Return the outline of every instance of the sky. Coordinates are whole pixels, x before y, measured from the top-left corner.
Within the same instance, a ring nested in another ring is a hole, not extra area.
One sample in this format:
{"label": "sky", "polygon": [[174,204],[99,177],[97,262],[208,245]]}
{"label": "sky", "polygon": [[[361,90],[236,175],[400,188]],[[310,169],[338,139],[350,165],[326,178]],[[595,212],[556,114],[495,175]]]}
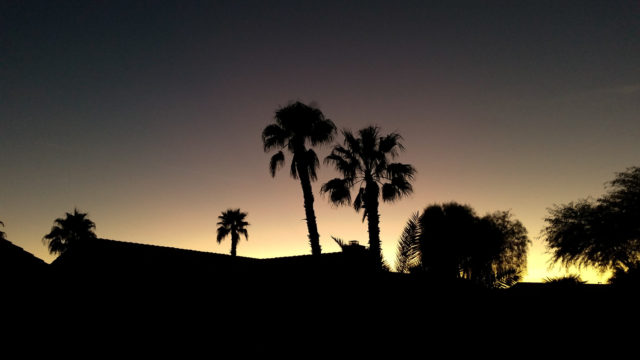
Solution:
{"label": "sky", "polygon": [[[231,207],[248,212],[249,241],[239,243],[238,255],[262,258],[310,253],[300,184],[284,170],[272,178],[268,171],[269,154],[262,150],[261,131],[272,122],[275,110],[295,100],[314,103],[341,129],[357,130],[368,125],[379,125],[384,133],[395,131],[402,135],[406,149],[397,160],[414,165],[418,171],[412,197],[380,206],[382,247],[385,259],[393,265],[399,236],[409,216],[433,203],[453,201],[471,205],[479,215],[507,209],[527,227],[531,241],[526,282],[564,274],[559,265],[552,268],[540,233],[550,206],[602,195],[615,173],[640,164],[640,2],[634,0],[568,1],[195,1],[0,1],[0,217],[9,240],[46,261],[54,261],[41,241],[56,219],[77,207],[97,224],[96,234],[102,238],[223,253],[229,253],[230,242],[215,243],[217,215]],[[321,184],[337,175],[331,168],[322,165],[314,189],[316,213],[323,252],[340,251],[330,236],[367,243],[366,225],[352,208],[332,206],[319,192]],[[606,276],[583,268],[582,277],[592,282],[606,281]],[[328,146],[316,149],[321,159],[331,151]]]}

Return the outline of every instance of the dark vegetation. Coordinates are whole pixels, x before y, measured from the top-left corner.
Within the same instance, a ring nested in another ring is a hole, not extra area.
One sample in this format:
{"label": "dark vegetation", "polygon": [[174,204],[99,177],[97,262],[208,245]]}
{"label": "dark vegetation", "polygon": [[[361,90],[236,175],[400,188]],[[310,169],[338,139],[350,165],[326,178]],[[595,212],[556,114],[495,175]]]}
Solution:
{"label": "dark vegetation", "polygon": [[544,281],[545,284],[553,285],[555,287],[577,287],[586,283],[587,282],[583,281],[579,275],[571,274],[562,277],[546,278]]}
{"label": "dark vegetation", "polygon": [[463,279],[477,285],[489,288],[504,288],[512,286],[520,280],[526,269],[527,249],[530,242],[525,228],[519,221],[515,220],[509,212],[496,212],[479,218],[470,206],[453,203],[429,206],[420,214],[416,213],[409,220],[400,239],[396,264],[396,270],[401,273],[421,275],[434,281],[452,281]]}
{"label": "dark vegetation", "polygon": [[[31,311],[32,319],[55,316],[62,324],[85,325],[84,321],[121,327],[134,320],[144,322],[146,328],[169,323],[182,323],[175,329],[217,327],[238,341],[239,335],[256,328],[269,344],[283,343],[293,338],[309,348],[316,348],[319,336],[364,332],[367,336],[387,333],[412,347],[423,342],[425,331],[450,331],[455,338],[488,338],[490,344],[499,346],[505,332],[513,332],[528,322],[547,326],[557,319],[572,325],[588,322],[597,328],[603,319],[627,319],[637,305],[640,245],[640,167],[618,174],[606,195],[594,201],[587,200],[551,208],[544,234],[554,260],[568,266],[586,266],[613,271],[612,281],[619,286],[585,284],[577,277],[550,279],[544,284],[518,283],[525,272],[529,241],[525,227],[510,213],[502,210],[479,217],[470,206],[453,203],[431,205],[410,217],[398,243],[396,272],[390,272],[381,255],[379,201],[394,201],[411,194],[415,169],[410,165],[391,161],[404,149],[399,133],[381,135],[379,127],[367,126],[355,134],[343,130],[343,145],[335,145],[325,162],[334,166],[340,175],[320,188],[334,204],[351,205],[368,221],[369,248],[334,238],[341,248],[339,253],[321,253],[311,182],[317,178],[318,157],[311,147],[332,142],[337,127],[314,107],[297,102],[276,110],[274,122],[261,133],[264,151],[277,150],[269,164],[271,176],[284,164],[285,150],[291,157],[290,175],[301,182],[311,255],[272,259],[253,259],[235,255],[240,236],[248,237],[246,212],[230,209],[219,215],[216,241],[231,237],[231,256],[99,239],[94,232],[97,225],[77,209],[54,221],[53,229],[42,238],[51,253],[59,255],[52,265],[45,265],[8,241],[1,230],[4,299],[12,302],[7,308]],[[364,344],[372,345],[376,337],[367,337]],[[275,330],[286,326],[285,338]]]}
{"label": "dark vegetation", "polygon": [[627,283],[632,278],[638,279],[638,269],[640,261],[640,167],[632,167],[623,172],[616,174],[616,178],[608,184],[609,192],[595,200],[586,199],[562,205],[556,205],[549,210],[549,215],[545,220],[547,224],[543,231],[553,262],[558,262],[565,266],[591,267],[604,271],[613,271],[614,275],[611,280],[615,282]]}

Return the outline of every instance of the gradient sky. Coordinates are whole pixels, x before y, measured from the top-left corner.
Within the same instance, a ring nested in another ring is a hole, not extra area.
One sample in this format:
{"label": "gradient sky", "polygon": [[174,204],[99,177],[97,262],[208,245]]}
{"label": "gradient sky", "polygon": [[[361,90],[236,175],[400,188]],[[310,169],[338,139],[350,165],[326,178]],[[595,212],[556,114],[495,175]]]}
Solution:
{"label": "gradient sky", "polygon": [[[402,133],[407,150],[398,161],[414,164],[418,171],[414,196],[381,208],[381,238],[385,258],[393,265],[397,241],[408,216],[430,204],[453,200],[473,206],[479,214],[508,209],[528,228],[532,242],[527,280],[536,281],[562,273],[557,267],[550,269],[540,231],[549,206],[601,194],[615,173],[640,163],[640,2],[631,0],[573,1],[175,1],[0,1],[0,216],[9,240],[49,262],[53,260],[41,240],[56,219],[75,207],[88,212],[102,238],[228,253],[230,242],[215,243],[216,217],[230,206],[248,211],[250,239],[239,244],[238,255],[262,258],[310,253],[300,185],[284,171],[271,178],[267,170],[270,155],[263,152],[260,133],[273,119],[274,110],[292,100],[313,101],[341,128],[357,129],[371,124]],[[319,230],[324,251],[339,251],[329,236],[368,241],[366,226],[352,208],[334,208],[318,192],[321,184],[336,175],[329,167],[322,167],[314,187]],[[607,279],[585,271],[582,276],[595,282]],[[316,150],[324,158],[329,147]]]}

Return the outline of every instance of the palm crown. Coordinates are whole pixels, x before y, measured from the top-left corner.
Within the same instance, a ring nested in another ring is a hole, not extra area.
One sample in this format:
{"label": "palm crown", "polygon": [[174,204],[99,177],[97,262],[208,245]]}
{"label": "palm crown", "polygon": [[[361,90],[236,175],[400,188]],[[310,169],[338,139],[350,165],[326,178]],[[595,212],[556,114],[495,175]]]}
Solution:
{"label": "palm crown", "polygon": [[250,224],[244,220],[248,214],[239,210],[241,209],[229,209],[225,211],[218,217],[220,221],[216,224],[219,226],[217,230],[217,242],[221,243],[223,239],[230,235],[232,243],[231,252],[231,256],[236,256],[236,249],[241,234],[248,240],[248,232],[246,228]]}
{"label": "palm crown", "polygon": [[93,231],[96,227],[94,222],[87,218],[88,213],[81,213],[75,208],[73,213],[66,213],[65,218],[58,218],[54,221],[54,225],[49,234],[45,235],[43,240],[48,246],[50,254],[61,254],[80,242],[95,239],[96,235]]}
{"label": "palm crown", "polygon": [[290,174],[294,179],[298,179],[300,169],[306,171],[312,180],[317,179],[316,170],[320,164],[314,150],[305,148],[308,142],[313,146],[331,142],[336,129],[335,125],[330,119],[326,119],[319,109],[306,105],[300,102],[296,102],[276,111],[274,124],[270,124],[263,130],[262,137],[265,152],[275,149],[282,149],[272,156],[269,167],[271,175],[275,176],[277,169],[283,166],[285,159],[283,149],[287,149],[293,156],[291,163]]}
{"label": "palm crown", "polygon": [[350,188],[358,186],[359,190],[353,202],[356,212],[365,207],[363,219],[367,217],[365,201],[368,195],[378,197],[380,186],[382,187],[382,200],[387,201],[394,201],[413,192],[413,188],[410,182],[414,177],[416,171],[410,164],[392,163],[388,160],[395,158],[399,150],[405,149],[400,141],[402,137],[396,133],[392,133],[386,136],[379,136],[379,127],[370,126],[359,131],[359,137],[355,137],[350,131],[343,131],[345,139],[344,146],[336,145],[331,153],[324,161],[329,164],[333,164],[343,177],[333,179],[323,185],[321,191],[329,193],[331,202],[338,204],[351,204]]}

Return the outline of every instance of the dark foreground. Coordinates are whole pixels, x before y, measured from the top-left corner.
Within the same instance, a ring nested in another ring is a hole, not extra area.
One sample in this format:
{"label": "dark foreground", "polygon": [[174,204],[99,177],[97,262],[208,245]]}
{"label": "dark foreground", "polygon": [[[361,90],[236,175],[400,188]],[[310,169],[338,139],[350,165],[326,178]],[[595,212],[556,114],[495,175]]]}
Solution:
{"label": "dark foreground", "polygon": [[[298,348],[313,352],[334,348],[351,349],[373,344],[382,348],[392,345],[403,347],[444,346],[451,341],[509,345],[571,339],[583,341],[597,333],[600,339],[629,325],[638,328],[638,297],[635,292],[601,285],[592,285],[569,288],[555,288],[539,284],[522,284],[507,290],[485,290],[462,283],[445,286],[395,274],[377,276],[329,278],[318,276],[272,278],[268,277],[241,277],[234,279],[168,277],[163,279],[144,277],[90,277],[86,276],[31,278],[5,282],[3,292],[3,323],[17,339],[44,343],[73,341],[94,345],[105,351],[132,345],[138,346],[151,340],[153,349],[164,346],[176,346],[193,340],[195,346],[230,347],[245,353]],[[451,348],[450,351],[471,351],[463,346]]]}
{"label": "dark foreground", "polygon": [[65,252],[51,266],[13,246],[8,246],[0,255],[7,255],[0,263],[0,349],[4,358],[30,358],[42,356],[96,358],[126,358],[249,357],[342,358],[346,357],[437,358],[506,354],[512,357],[529,357],[538,349],[550,349],[541,356],[559,355],[557,349],[567,349],[565,355],[575,358],[578,348],[590,351],[604,345],[607,358],[614,358],[612,351],[637,344],[639,298],[632,283],[623,288],[593,285],[561,287],[538,284],[520,284],[508,290],[488,290],[463,282],[444,284],[426,279],[391,273],[375,274],[366,271],[367,253],[361,246],[351,246],[338,253],[323,254],[319,259],[307,256],[268,259],[234,258],[224,255],[100,239]]}

